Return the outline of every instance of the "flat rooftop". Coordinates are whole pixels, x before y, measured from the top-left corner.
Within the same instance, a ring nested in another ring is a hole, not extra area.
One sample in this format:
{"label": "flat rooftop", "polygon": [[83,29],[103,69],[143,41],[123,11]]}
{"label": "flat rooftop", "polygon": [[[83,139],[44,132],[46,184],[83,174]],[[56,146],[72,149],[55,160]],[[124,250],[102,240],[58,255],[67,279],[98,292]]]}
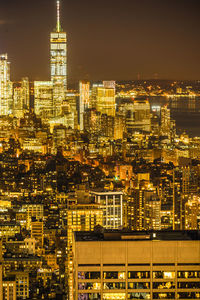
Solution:
{"label": "flat rooftop", "polygon": [[104,230],[104,232],[100,232],[94,231],[93,232],[87,231],[74,232],[75,240],[78,241],[142,241],[147,240],[169,241],[179,241],[200,240],[200,230],[176,231],[125,231],[119,231],[115,230],[115,231]]}

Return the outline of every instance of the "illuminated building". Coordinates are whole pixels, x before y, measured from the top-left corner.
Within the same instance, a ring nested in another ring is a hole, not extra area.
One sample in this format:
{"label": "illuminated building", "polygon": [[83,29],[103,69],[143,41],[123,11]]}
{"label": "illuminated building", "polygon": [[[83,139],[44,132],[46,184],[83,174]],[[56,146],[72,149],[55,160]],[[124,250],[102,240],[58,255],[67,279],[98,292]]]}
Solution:
{"label": "illuminated building", "polygon": [[185,203],[185,209],[182,211],[185,212],[185,229],[188,230],[200,230],[200,225],[199,221],[200,215],[200,199],[198,196],[194,195]]}
{"label": "illuminated building", "polygon": [[123,139],[124,135],[125,131],[126,133],[125,119],[122,115],[118,115],[118,113],[115,117],[114,122],[114,138],[115,140],[119,139]]}
{"label": "illuminated building", "polygon": [[3,265],[4,271],[5,269],[7,273],[11,272],[14,270],[21,270],[22,268],[27,271],[25,272],[31,273],[31,271],[41,268],[42,264],[42,258],[37,256],[30,256],[19,254],[18,255],[14,254],[14,255],[9,257],[5,256],[4,257],[4,261]]}
{"label": "illuminated building", "polygon": [[53,83],[50,81],[35,81],[34,84],[34,106],[35,114],[41,116],[41,117],[43,120],[47,120],[52,117],[53,117]]}
{"label": "illuminated building", "polygon": [[161,230],[161,200],[156,197],[152,197],[149,201],[149,208],[148,206],[149,214],[149,228],[155,230]]}
{"label": "illuminated building", "polygon": [[112,139],[114,138],[114,132],[115,118],[112,116],[105,114],[101,114],[101,136]]}
{"label": "illuminated building", "polygon": [[123,224],[123,193],[121,192],[110,191],[106,192],[106,191],[99,192],[95,191],[91,191],[90,193],[92,201],[100,205],[100,206],[103,211],[103,227],[107,229],[119,229]]}
{"label": "illuminated building", "polygon": [[91,94],[91,108],[92,108],[96,109],[97,107],[97,94],[99,86],[101,88],[103,88],[103,83],[95,83],[92,85]]}
{"label": "illuminated building", "polygon": [[36,242],[37,240],[37,245],[41,247],[43,247],[43,242],[44,238],[43,233],[43,222],[42,220],[38,220],[34,218],[32,218],[31,223],[31,238],[35,238]]}
{"label": "illuminated building", "polygon": [[77,113],[77,104],[78,96],[77,92],[73,91],[73,92],[68,91],[66,95],[66,100],[70,107],[70,111],[74,113]]}
{"label": "illuminated building", "polygon": [[[115,88],[113,85],[109,85],[109,82],[105,82],[104,81],[103,86],[96,86],[95,89],[95,95],[96,101],[95,106],[97,110],[98,111],[102,113],[100,114],[106,114],[113,117],[115,116]],[[94,87],[93,88],[94,90]]]}
{"label": "illuminated building", "polygon": [[90,83],[86,81],[80,81],[79,84],[79,120],[80,130],[83,130],[84,128],[83,117],[85,110],[89,108],[90,106]]}
{"label": "illuminated building", "polygon": [[28,111],[29,111],[30,103],[30,95],[29,80],[27,77],[23,77],[21,81],[22,96],[23,102],[22,100],[23,104],[23,109],[27,110]]}
{"label": "illuminated building", "polygon": [[9,272],[9,277],[11,276],[15,278],[16,288],[16,294],[17,298],[24,299],[30,298],[29,297],[29,273],[25,272],[15,271],[11,271],[13,272]]}
{"label": "illuminated building", "polygon": [[115,172],[116,172],[115,174],[116,178],[120,179],[121,180],[128,180],[126,179],[130,180],[133,175],[132,165],[129,165],[121,163],[117,163],[117,165],[115,167]]}
{"label": "illuminated building", "polygon": [[118,106],[119,114],[124,116],[125,120],[126,128],[128,134],[131,135],[135,132],[138,131],[143,131],[150,132],[151,128],[150,107],[149,101],[147,100],[140,99],[136,100],[130,99],[122,99]]}
{"label": "illuminated building", "polygon": [[199,299],[200,295],[200,285],[199,281],[200,273],[200,238],[197,231],[190,232],[172,231],[161,232],[157,231],[150,232],[114,232],[107,231],[103,233],[91,232],[77,232],[74,234],[73,251],[74,281],[74,299],[103,299],[105,300],[122,299]]}
{"label": "illuminated building", "polygon": [[97,112],[96,109],[92,108],[93,109],[87,109],[84,113],[84,130],[89,133],[93,135],[98,134],[100,134],[101,128],[101,116],[100,112]]}
{"label": "illuminated building", "polygon": [[33,152],[37,152],[45,154],[47,152],[46,150],[46,146],[44,141],[42,144],[42,141],[35,137],[31,138],[27,138],[23,139],[22,144],[21,142],[22,148],[23,150],[27,150]]}
{"label": "illuminated building", "polygon": [[72,284],[73,286],[72,279],[72,271],[73,273],[72,264],[72,244],[73,232],[76,231],[93,231],[95,227],[95,226],[99,225],[102,226],[103,224],[103,212],[98,204],[80,204],[76,205],[70,205],[68,208],[67,215],[67,219],[68,225],[67,223],[68,253],[68,272],[69,280],[68,278],[69,289],[69,293],[70,299],[73,299]]}
{"label": "illuminated building", "polygon": [[66,127],[62,125],[58,126],[54,126],[53,131],[54,142],[54,146],[57,150],[58,147],[64,147],[64,146],[66,142]]}
{"label": "illuminated building", "polygon": [[145,188],[139,187],[134,189],[133,189],[128,201],[127,208],[128,212],[127,213],[127,219],[128,225],[131,230],[139,230],[160,229],[161,223],[161,214],[160,216],[161,204],[160,202],[157,198],[156,192],[154,188],[147,189]]}
{"label": "illuminated building", "polygon": [[41,204],[24,204],[23,206],[22,204],[22,208],[25,212],[26,211],[27,216],[26,227],[27,225],[27,230],[30,230],[31,228],[31,223],[32,217],[36,218],[36,220],[44,219],[43,218],[43,205]]}
{"label": "illuminated building", "polygon": [[171,207],[161,210],[160,214],[161,216],[161,230],[168,229],[172,229],[173,223],[173,212]]}
{"label": "illuminated building", "polygon": [[13,223],[8,223],[4,222],[6,223],[0,224],[0,238],[8,239],[6,238],[14,236],[17,234],[20,234],[21,230],[21,229],[20,225]]}
{"label": "illuminated building", "polygon": [[31,238],[31,237],[29,238],[25,238],[24,241],[24,246],[27,253],[35,255],[33,254],[35,254],[36,242],[35,238]]}
{"label": "illuminated building", "polygon": [[2,271],[2,242],[0,239],[0,300],[3,300],[3,287],[2,274],[3,276]]}
{"label": "illuminated building", "polygon": [[170,113],[170,109],[166,107],[168,106],[163,106],[161,109],[161,135],[165,136],[167,135],[169,139],[171,136],[171,126]]}
{"label": "illuminated building", "polygon": [[63,100],[64,102],[66,92],[67,90],[67,44],[66,46],[67,41],[67,37],[65,32],[63,32],[61,27],[60,20],[60,2],[61,1],[57,0],[57,19],[56,30],[50,34],[50,46],[51,68],[51,79],[53,86],[53,116],[57,116],[62,113],[61,112],[61,107]]}
{"label": "illuminated building", "polygon": [[14,116],[19,118],[23,117],[23,108],[22,95],[22,91],[21,87],[16,87],[14,88],[13,97],[13,114]]}
{"label": "illuminated building", "polygon": [[6,300],[14,300],[18,299],[16,297],[16,283],[14,278],[11,279],[9,278],[5,279],[4,278],[3,285],[3,290],[2,292],[3,298],[1,299]]}
{"label": "illuminated building", "polygon": [[79,204],[75,205],[70,205],[68,208],[67,216],[68,224],[68,248],[70,248],[72,244],[72,233],[75,231],[93,231],[95,226],[99,225],[103,226],[103,213],[98,204]]}
{"label": "illuminated building", "polygon": [[74,129],[74,114],[72,113],[66,113],[66,114],[59,116],[55,117],[49,121],[51,132],[53,131],[55,127],[63,126],[67,129],[68,128]]}
{"label": "illuminated building", "polygon": [[18,86],[14,87],[13,100],[13,115],[18,118],[24,117],[23,116],[24,112],[30,111],[29,110],[30,95],[29,88],[29,82],[28,78],[24,77],[26,78],[22,78],[20,85],[21,86]]}
{"label": "illuminated building", "polygon": [[2,54],[4,55],[0,55],[0,116],[4,115],[8,115],[12,113],[12,90],[13,86],[11,81],[10,80],[10,64],[7,59],[8,59],[7,54]]}

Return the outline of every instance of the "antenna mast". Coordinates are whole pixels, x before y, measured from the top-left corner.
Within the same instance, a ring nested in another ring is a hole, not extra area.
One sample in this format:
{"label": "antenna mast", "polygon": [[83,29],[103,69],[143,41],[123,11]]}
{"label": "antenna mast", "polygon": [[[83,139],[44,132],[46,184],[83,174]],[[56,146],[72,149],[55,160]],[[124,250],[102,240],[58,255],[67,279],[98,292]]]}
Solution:
{"label": "antenna mast", "polygon": [[60,0],[57,0],[57,24],[56,29],[57,27],[57,32],[60,32],[61,31],[60,20]]}

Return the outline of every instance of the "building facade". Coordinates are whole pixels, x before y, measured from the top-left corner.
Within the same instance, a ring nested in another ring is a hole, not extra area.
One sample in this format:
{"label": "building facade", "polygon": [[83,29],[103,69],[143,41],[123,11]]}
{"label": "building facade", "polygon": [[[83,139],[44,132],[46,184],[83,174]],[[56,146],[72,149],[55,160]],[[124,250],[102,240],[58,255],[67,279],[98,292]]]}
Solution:
{"label": "building facade", "polygon": [[90,193],[92,201],[98,204],[99,204],[103,211],[103,227],[107,229],[118,229],[122,227],[123,225],[123,192],[105,191],[99,192],[95,191],[91,191]]}
{"label": "building facade", "polygon": [[131,232],[127,233],[119,232],[109,232],[99,233],[83,232],[75,233],[73,248],[74,259],[73,263],[74,267],[74,299],[125,299],[199,299],[200,295],[200,284],[199,280],[200,276],[200,237],[198,231],[189,232],[173,231],[164,233],[163,232]]}

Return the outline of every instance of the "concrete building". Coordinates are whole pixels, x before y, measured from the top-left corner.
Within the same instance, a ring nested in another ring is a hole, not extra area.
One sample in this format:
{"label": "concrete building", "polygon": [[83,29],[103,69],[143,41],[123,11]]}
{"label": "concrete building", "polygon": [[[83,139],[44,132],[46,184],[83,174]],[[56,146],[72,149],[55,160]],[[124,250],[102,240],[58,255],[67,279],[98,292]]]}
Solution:
{"label": "concrete building", "polygon": [[73,248],[74,286],[74,299],[142,299],[198,299],[200,296],[200,284],[199,280],[200,276],[200,233],[197,231],[169,231],[164,233],[160,231],[148,232],[113,232],[107,231],[103,233],[87,232],[76,232],[74,236]]}

